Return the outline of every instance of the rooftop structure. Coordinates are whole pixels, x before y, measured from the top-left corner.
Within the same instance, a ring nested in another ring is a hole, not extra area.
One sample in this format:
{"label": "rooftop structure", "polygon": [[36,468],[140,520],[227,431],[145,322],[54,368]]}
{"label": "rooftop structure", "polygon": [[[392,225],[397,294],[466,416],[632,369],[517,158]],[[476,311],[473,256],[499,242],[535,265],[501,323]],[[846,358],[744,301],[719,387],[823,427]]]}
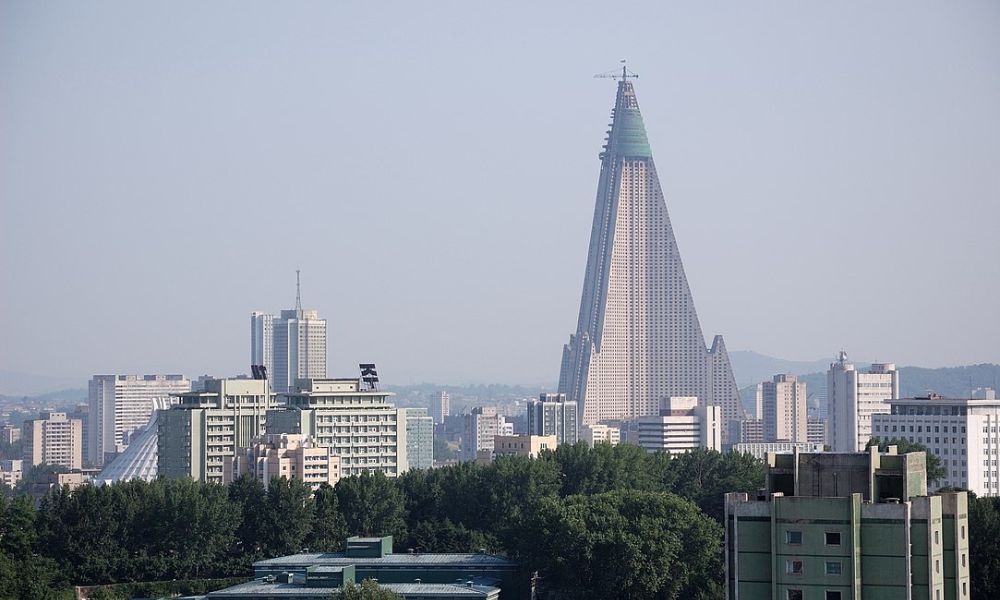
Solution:
{"label": "rooftop structure", "polygon": [[503,556],[486,554],[440,554],[418,553],[392,554],[392,536],[370,538],[356,537],[348,538],[345,553],[305,553],[254,562],[255,581],[210,593],[208,599],[223,598],[330,598],[334,590],[348,581],[377,580],[378,584],[408,598],[427,600],[439,598],[463,598],[489,600],[518,600],[529,597],[527,582],[521,581],[517,563]]}
{"label": "rooftop structure", "polygon": [[767,456],[766,490],[755,500],[742,493],[727,493],[725,505],[726,600],[842,600],[866,598],[919,599],[969,599],[968,502],[965,491],[927,496],[924,452],[898,455],[892,445],[883,455],[875,447],[864,453],[813,453],[771,454]]}
{"label": "rooftop structure", "polygon": [[704,405],[722,407],[724,436],[731,422],[743,418],[744,412],[723,339],[718,335],[707,349],[671,224],[632,81],[622,74],[607,140],[600,155],[601,165],[593,224],[577,329],[564,347],[558,390],[580,406],[583,424],[658,415],[661,399],[673,396],[694,396]]}
{"label": "rooftop structure", "polygon": [[706,448],[718,451],[722,449],[722,439],[721,428],[722,412],[721,407],[700,405],[696,397],[672,397],[664,401],[662,408],[658,416],[646,416],[638,418],[638,445],[650,452],[663,451],[673,453],[681,453],[699,448]]}

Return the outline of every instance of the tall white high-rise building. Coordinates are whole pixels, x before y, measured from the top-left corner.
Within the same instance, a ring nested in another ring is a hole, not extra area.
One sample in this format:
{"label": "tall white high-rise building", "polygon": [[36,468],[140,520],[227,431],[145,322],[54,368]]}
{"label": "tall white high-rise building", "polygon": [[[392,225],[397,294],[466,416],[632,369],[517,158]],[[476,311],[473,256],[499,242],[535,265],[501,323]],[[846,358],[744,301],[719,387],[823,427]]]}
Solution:
{"label": "tall white high-rise building", "polygon": [[445,418],[450,414],[450,397],[447,391],[441,390],[436,396],[432,398],[430,414],[436,424],[442,424],[445,422]]}
{"label": "tall white high-rise building", "polygon": [[700,405],[696,397],[674,397],[665,401],[657,416],[645,416],[638,419],[638,445],[650,452],[663,451],[671,453],[681,453],[701,448],[705,448],[718,451],[722,450],[721,425],[721,407]]}
{"label": "tall white high-rise building", "polygon": [[[297,379],[324,379],[327,375],[327,321],[319,317],[318,310],[302,310],[298,270],[296,271],[297,279],[296,309],[281,311],[279,316],[270,318],[271,324],[271,336],[270,341],[272,362],[268,369],[268,378],[275,392],[284,393],[292,389]],[[254,333],[257,322],[252,319],[251,342],[251,356],[267,357],[267,336],[262,334],[260,338],[260,343],[255,345]],[[264,315],[259,320],[262,326],[270,315]],[[252,364],[263,364],[267,366],[266,361]]]}
{"label": "tall white high-rise building", "polygon": [[795,375],[789,374],[774,375],[772,381],[760,383],[758,388],[763,412],[764,441],[769,442],[806,442],[808,438],[806,391],[806,382],[798,381]]}
{"label": "tall white high-rise building", "polygon": [[88,397],[89,413],[88,425],[89,429],[87,454],[90,463],[96,466],[103,465],[105,457],[117,454],[125,449],[132,434],[147,424],[154,409],[164,408],[177,402],[173,395],[191,391],[191,382],[182,375],[95,375],[89,383]]}
{"label": "tall white high-rise building", "polygon": [[251,315],[250,365],[263,365],[266,369],[267,379],[272,382],[273,360],[273,329],[275,316],[261,311],[253,311]]}
{"label": "tall white high-rise building", "polygon": [[607,142],[603,151],[594,218],[577,330],[564,347],[559,390],[580,406],[583,424],[633,419],[658,413],[661,403],[671,397],[697,397],[701,405],[722,407],[724,436],[732,423],[745,417],[722,336],[715,336],[711,349],[707,349],[673,231],[632,84],[623,69]]}
{"label": "tall white high-rise building", "polygon": [[834,452],[856,452],[864,449],[872,434],[872,415],[889,413],[890,405],[885,401],[899,397],[899,375],[894,363],[873,363],[867,372],[859,372],[848,359],[846,352],[841,351],[837,361],[831,364],[827,377],[828,409],[828,441]]}
{"label": "tall white high-rise building", "polygon": [[496,407],[486,406],[480,406],[473,409],[471,413],[466,415],[463,430],[461,459],[469,461],[476,460],[481,452],[486,452],[491,456],[494,449],[494,441],[496,436],[514,436],[513,423],[507,421],[505,416],[498,414]]}

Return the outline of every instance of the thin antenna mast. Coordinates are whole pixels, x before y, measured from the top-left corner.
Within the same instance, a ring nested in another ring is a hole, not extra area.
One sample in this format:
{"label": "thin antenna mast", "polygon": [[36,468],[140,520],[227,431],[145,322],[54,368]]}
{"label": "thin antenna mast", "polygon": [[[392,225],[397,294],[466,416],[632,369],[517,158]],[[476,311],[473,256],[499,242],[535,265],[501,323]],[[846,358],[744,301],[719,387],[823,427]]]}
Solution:
{"label": "thin antenna mast", "polygon": [[300,270],[296,268],[296,312],[301,314],[302,310],[301,298],[300,279]]}
{"label": "thin antenna mast", "polygon": [[624,59],[620,61],[622,65],[620,74],[617,70],[604,73],[595,74],[593,78],[610,78],[616,80],[620,79],[624,80],[628,78],[638,78],[639,75],[630,70],[628,70],[625,64],[626,61]]}

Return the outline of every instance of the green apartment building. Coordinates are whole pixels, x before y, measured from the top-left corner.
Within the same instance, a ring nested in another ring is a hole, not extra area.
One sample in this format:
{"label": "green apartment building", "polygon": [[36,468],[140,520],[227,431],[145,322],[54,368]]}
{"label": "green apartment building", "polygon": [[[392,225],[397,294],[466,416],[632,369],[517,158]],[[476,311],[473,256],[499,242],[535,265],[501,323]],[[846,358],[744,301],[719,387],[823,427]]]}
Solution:
{"label": "green apartment building", "polygon": [[925,453],[919,452],[899,455],[893,446],[883,455],[873,448],[866,453],[798,453],[767,456],[766,492],[755,500],[742,493],[726,494],[726,600],[966,600],[970,597],[969,582],[968,501],[965,491],[927,495]]}

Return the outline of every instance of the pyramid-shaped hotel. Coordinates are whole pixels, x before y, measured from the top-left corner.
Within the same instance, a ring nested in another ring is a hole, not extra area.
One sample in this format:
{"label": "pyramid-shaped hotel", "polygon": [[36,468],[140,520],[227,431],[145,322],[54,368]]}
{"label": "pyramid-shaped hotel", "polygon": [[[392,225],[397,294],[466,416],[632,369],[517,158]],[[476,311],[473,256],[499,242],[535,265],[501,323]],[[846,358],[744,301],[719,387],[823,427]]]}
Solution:
{"label": "pyramid-shaped hotel", "polygon": [[715,336],[711,348],[707,348],[680,257],[632,82],[623,68],[607,141],[602,154],[598,190],[577,330],[564,347],[558,390],[580,404],[583,424],[628,420],[659,413],[662,400],[678,396],[698,396],[699,403],[722,406],[724,440],[731,423],[745,416],[722,336]]}

